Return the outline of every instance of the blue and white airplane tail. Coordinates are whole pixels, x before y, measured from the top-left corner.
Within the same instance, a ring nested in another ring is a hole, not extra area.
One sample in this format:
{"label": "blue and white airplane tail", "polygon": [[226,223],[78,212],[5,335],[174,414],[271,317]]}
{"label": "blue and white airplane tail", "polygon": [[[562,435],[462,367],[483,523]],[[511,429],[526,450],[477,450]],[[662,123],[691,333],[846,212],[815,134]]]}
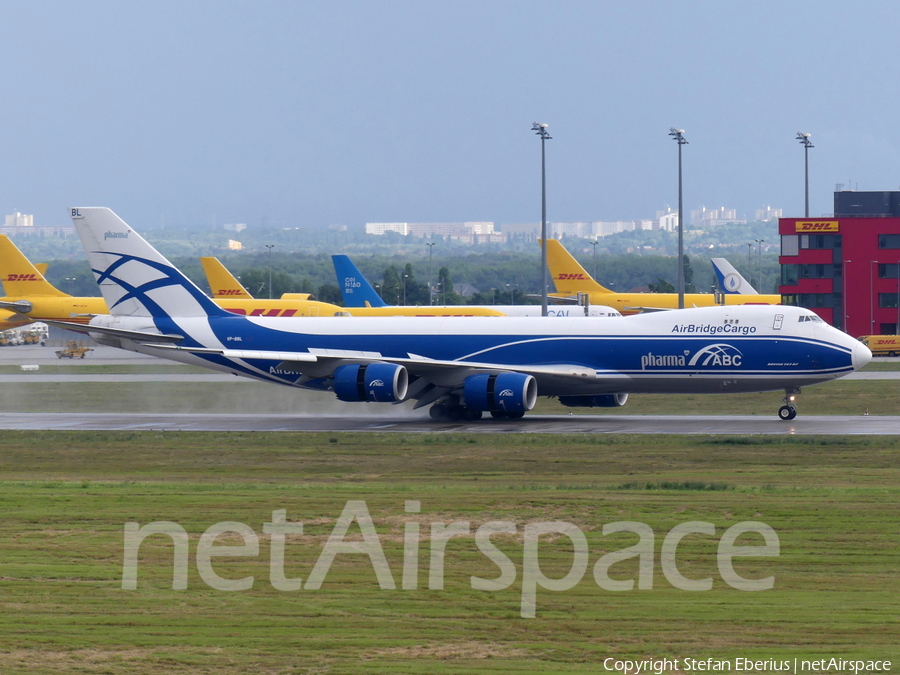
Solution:
{"label": "blue and white airplane tail", "polygon": [[228,316],[228,312],[218,306],[152,246],[131,228],[108,207],[70,207],[70,215],[87,253],[91,267],[112,316],[150,317],[160,319],[176,317]]}
{"label": "blue and white airplane tail", "polygon": [[338,285],[341,291],[345,307],[351,308],[356,307],[384,307],[388,306],[349,258],[345,255],[333,255],[332,258],[337,277]]}
{"label": "blue and white airplane tail", "polygon": [[758,291],[754,289],[748,281],[724,258],[713,258],[711,260],[718,280],[719,286],[724,294],[753,295],[759,295]]}

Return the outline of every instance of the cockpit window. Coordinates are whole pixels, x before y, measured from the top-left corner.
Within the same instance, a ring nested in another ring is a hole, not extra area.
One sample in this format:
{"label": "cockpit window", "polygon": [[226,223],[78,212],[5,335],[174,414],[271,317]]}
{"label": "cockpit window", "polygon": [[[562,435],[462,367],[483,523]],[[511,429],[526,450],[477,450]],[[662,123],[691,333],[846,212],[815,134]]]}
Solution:
{"label": "cockpit window", "polygon": [[813,314],[811,315],[801,315],[798,319],[799,322],[824,322],[818,315]]}

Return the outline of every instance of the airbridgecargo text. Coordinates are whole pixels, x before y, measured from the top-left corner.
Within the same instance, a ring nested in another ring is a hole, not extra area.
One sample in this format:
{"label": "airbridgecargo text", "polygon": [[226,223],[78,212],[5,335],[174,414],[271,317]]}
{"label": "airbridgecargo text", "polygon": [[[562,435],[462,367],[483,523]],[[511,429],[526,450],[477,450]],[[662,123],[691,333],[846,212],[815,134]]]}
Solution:
{"label": "airbridgecargo text", "polygon": [[[562,521],[527,523],[520,529],[513,521],[492,521],[477,525],[462,520],[454,523],[431,522],[428,589],[444,589],[445,549],[450,538],[473,538],[477,549],[496,566],[498,574],[492,578],[468,577],[472,589],[497,592],[506,589],[521,577],[520,615],[524,618],[535,618],[538,588],[549,591],[567,591],[579,584],[589,569],[588,539],[576,525]],[[306,580],[288,577],[285,568],[286,535],[304,535],[304,523],[287,521],[285,508],[273,511],[271,520],[261,528],[270,541],[269,582],[279,591],[319,590],[338,554],[368,557],[380,589],[396,589],[396,581],[364,500],[349,500],[345,506]],[[631,533],[638,536],[638,543],[600,556],[594,562],[592,577],[601,589],[618,592],[653,589],[657,536],[648,524],[631,521],[604,523],[597,534]],[[741,591],[761,591],[773,588],[775,577],[745,578],[736,571],[734,559],[743,556],[780,556],[780,541],[775,531],[763,522],[745,521],[730,526],[720,534],[716,556],[719,575],[726,585]],[[254,576],[231,580],[214,571],[212,557],[260,556],[259,536],[249,525],[231,520],[214,524],[199,537],[196,549],[196,563],[199,576],[208,586],[221,591],[242,591],[254,587]],[[125,522],[122,589],[137,589],[139,548],[147,536],[168,535],[174,545],[173,589],[186,589],[188,580],[189,534],[176,522],[162,521],[141,525],[136,522]],[[704,591],[713,589],[713,578],[685,578],[678,566],[678,547],[686,536],[716,537],[717,529],[712,522],[692,521],[679,524],[665,533],[659,553],[659,568],[669,584],[683,591]],[[419,586],[420,523],[414,518],[404,524],[401,589],[414,590]],[[640,561],[634,579],[618,579],[610,577],[611,566],[634,557]],[[539,560],[540,547],[553,547],[556,570],[561,558],[564,576],[548,575],[547,549],[543,569]],[[491,538],[501,538],[507,551],[521,541],[521,569]],[[215,545],[220,535],[241,539],[242,545]],[[419,514],[420,501],[408,500],[405,504],[406,513]],[[572,548],[570,563],[558,548]],[[755,545],[736,544],[746,534]],[[354,522],[360,534],[346,537]],[[567,543],[548,543],[547,536]]]}
{"label": "airbridgecargo text", "polygon": [[690,324],[688,325],[674,325],[672,331],[673,333],[688,334],[699,334],[708,335],[723,334],[748,335],[756,333],[757,329],[755,326],[743,326],[735,324],[714,325],[710,324],[702,325]]}

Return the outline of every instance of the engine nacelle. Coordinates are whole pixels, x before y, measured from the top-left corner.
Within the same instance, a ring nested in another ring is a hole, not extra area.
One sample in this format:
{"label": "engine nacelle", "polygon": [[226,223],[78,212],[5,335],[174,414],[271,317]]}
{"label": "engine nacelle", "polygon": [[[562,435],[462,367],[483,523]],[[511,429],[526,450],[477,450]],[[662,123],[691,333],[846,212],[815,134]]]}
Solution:
{"label": "engine nacelle", "polygon": [[628,398],[628,393],[619,393],[613,394],[589,396],[559,396],[559,403],[568,407],[599,407],[610,408],[624,406]]}
{"label": "engine nacelle", "polygon": [[338,398],[343,401],[352,402],[394,402],[404,400],[407,394],[409,378],[405,367],[386,363],[370,363],[368,364],[351,364],[339,366],[335,371],[333,377],[333,388]]}
{"label": "engine nacelle", "polygon": [[499,373],[489,374],[485,373],[470,376],[465,380],[463,388],[463,396],[466,407],[478,410],[489,411],[524,412],[534,408],[537,398],[537,383],[533,376],[520,373]]}

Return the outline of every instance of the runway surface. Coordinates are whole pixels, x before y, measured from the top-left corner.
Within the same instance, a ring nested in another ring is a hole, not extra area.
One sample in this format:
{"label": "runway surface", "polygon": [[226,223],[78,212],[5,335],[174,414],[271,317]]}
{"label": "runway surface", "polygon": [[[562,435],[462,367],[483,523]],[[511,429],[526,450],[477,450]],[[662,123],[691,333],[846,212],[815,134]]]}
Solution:
{"label": "runway surface", "polygon": [[[425,410],[398,412],[396,408],[385,406],[384,412],[364,414],[350,411],[346,414],[266,414],[54,413],[0,413],[0,430],[128,430],[259,431],[379,431],[413,433],[547,433],[711,434],[726,435],[761,434],[817,434],[826,435],[861,434],[900,435],[900,416],[819,416],[802,414],[792,422],[783,422],[775,416],[732,416],[554,415],[528,415],[520,421],[499,421],[488,418],[478,422],[432,422]],[[23,372],[12,374],[0,374],[0,383],[147,382],[250,383],[254,380],[216,373],[170,373],[124,374]],[[164,369],[169,362],[125,351],[99,346],[85,360],[69,361],[56,359],[53,347],[22,346],[0,349],[0,364],[71,365],[156,365]],[[850,374],[846,379],[871,380],[900,380],[900,371],[876,372]],[[875,359],[896,363],[898,359]]]}
{"label": "runway surface", "polygon": [[747,434],[788,435],[900,435],[900,416],[802,416],[790,422],[784,422],[774,417],[749,416],[529,415],[519,421],[501,421],[490,419],[474,422],[434,422],[426,415],[389,416],[254,414],[164,414],[52,413],[36,414],[0,413],[0,430],[120,430],[201,431],[322,431],[326,432],[371,431],[413,433],[492,433],[687,434],[743,435]]}

